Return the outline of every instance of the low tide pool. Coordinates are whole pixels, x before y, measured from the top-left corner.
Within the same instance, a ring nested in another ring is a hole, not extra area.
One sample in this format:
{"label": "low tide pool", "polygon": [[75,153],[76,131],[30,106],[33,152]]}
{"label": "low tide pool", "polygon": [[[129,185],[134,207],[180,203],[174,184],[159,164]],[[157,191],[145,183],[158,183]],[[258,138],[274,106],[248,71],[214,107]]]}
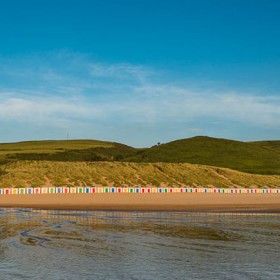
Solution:
{"label": "low tide pool", "polygon": [[0,279],[110,279],[246,279],[280,279],[280,214],[250,214],[167,212],[127,212],[105,211],[54,211],[23,209],[8,209],[0,208]]}

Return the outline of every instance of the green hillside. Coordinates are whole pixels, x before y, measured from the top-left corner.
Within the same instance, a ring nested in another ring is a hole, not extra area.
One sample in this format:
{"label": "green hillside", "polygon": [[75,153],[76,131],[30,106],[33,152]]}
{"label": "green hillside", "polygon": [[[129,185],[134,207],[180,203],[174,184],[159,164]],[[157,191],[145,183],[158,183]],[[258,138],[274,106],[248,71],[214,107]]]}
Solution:
{"label": "green hillside", "polygon": [[272,141],[244,142],[206,137],[194,137],[192,138],[179,140],[145,149],[138,149],[118,143],[92,140],[35,141],[14,143],[0,144],[0,163],[4,164],[10,162],[26,160],[33,161],[88,162],[106,161],[154,163],[158,162],[177,163],[188,163],[229,168],[249,173],[273,175],[280,175],[280,141]]}
{"label": "green hillside", "polygon": [[135,154],[136,149],[119,143],[101,141],[91,140],[51,140],[47,141],[33,141],[13,143],[8,143],[0,144],[0,160],[3,162],[18,160],[38,160],[61,161],[107,161],[120,160],[130,155]]}
{"label": "green hillside", "polygon": [[194,137],[192,138],[179,140],[153,147],[143,151],[134,156],[126,159],[133,162],[159,162],[182,163],[184,162],[229,168],[245,172],[264,174],[280,174],[280,141],[242,142],[224,139],[219,139],[207,137]]}
{"label": "green hillside", "polygon": [[244,173],[228,169],[184,163],[138,163],[116,162],[61,162],[39,161],[18,161],[0,165],[0,188],[8,187],[67,186],[138,186],[145,187],[149,186],[154,187],[165,186],[174,187],[185,187],[190,186],[234,188],[244,187],[249,188],[253,187],[272,188],[277,188],[280,184],[280,176],[274,175],[260,175]]}

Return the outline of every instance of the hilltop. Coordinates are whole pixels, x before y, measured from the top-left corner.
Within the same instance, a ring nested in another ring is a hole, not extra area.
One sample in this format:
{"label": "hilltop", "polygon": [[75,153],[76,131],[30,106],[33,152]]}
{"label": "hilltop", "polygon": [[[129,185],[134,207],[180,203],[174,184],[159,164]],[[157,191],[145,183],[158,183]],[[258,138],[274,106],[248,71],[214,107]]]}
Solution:
{"label": "hilltop", "polygon": [[18,161],[43,161],[78,162],[98,162],[102,161],[111,162],[159,163],[157,162],[174,163],[188,163],[228,168],[248,173],[272,175],[280,175],[280,141],[269,141],[245,142],[207,137],[198,136],[191,138],[178,140],[148,148],[138,149],[119,143],[106,141],[88,140],[61,140],[33,141],[13,143],[6,143],[0,144],[0,162],[3,164]]}
{"label": "hilltop", "polygon": [[181,163],[187,162],[187,163],[208,165],[213,166],[224,167],[250,173],[267,174],[280,174],[280,141],[241,142],[232,140],[198,136],[196,137],[174,141],[156,146],[150,148],[139,152],[135,155],[126,159],[135,162],[158,162]]}
{"label": "hilltop", "polygon": [[45,141],[31,141],[12,143],[6,143],[0,144],[0,159],[2,162],[6,162],[18,160],[37,160],[60,161],[109,161],[120,160],[131,155],[135,155],[137,149],[123,144],[113,142],[93,140],[47,140]]}

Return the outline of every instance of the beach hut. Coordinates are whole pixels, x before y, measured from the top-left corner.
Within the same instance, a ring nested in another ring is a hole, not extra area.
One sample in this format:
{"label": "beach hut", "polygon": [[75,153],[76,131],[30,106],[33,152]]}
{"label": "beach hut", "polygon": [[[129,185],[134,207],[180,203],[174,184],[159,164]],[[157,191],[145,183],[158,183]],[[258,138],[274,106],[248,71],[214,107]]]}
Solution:
{"label": "beach hut", "polygon": [[4,194],[7,195],[11,194],[11,189],[6,188],[5,190],[4,188]]}
{"label": "beach hut", "polygon": [[33,194],[40,194],[41,189],[37,187],[33,189]]}
{"label": "beach hut", "polygon": [[141,189],[136,187],[135,189],[135,193],[140,193],[141,190],[139,190]]}
{"label": "beach hut", "polygon": [[112,187],[111,186],[110,191],[111,193],[115,193],[116,192],[116,188]]}
{"label": "beach hut", "polygon": [[135,189],[133,188],[129,188],[129,192],[132,193],[136,192],[135,191]]}
{"label": "beach hut", "polygon": [[0,188],[0,195],[2,195],[4,191],[2,190],[4,189]]}
{"label": "beach hut", "polygon": [[50,194],[55,194],[55,187],[49,187],[48,192]]}
{"label": "beach hut", "polygon": [[48,188],[41,188],[41,193],[43,194],[47,194],[48,192]]}
{"label": "beach hut", "polygon": [[63,192],[63,188],[61,187],[57,187],[55,191],[56,194],[62,194]]}
{"label": "beach hut", "polygon": [[117,193],[122,193],[122,188],[120,187],[117,188]]}
{"label": "beach hut", "polygon": [[78,187],[77,192],[80,193],[84,193],[84,188],[82,187]]}
{"label": "beach hut", "polygon": [[128,188],[123,188],[123,193],[128,193]]}
{"label": "beach hut", "polygon": [[26,190],[26,194],[33,194],[33,188],[27,188]]}
{"label": "beach hut", "polygon": [[11,188],[11,194],[18,194],[18,189],[17,188],[13,188],[12,190]]}
{"label": "beach hut", "polygon": [[110,188],[109,187],[105,187],[104,190],[105,193],[109,193],[110,192]]}
{"label": "beach hut", "polygon": [[91,193],[91,188],[87,187],[84,189],[84,193],[88,194]]}
{"label": "beach hut", "polygon": [[70,193],[76,193],[77,192],[77,188],[75,187],[70,187]]}
{"label": "beach hut", "polygon": [[66,194],[70,193],[70,188],[68,187],[63,187],[62,193]]}
{"label": "beach hut", "polygon": [[101,187],[98,188],[98,193],[103,193],[104,191],[105,190]]}
{"label": "beach hut", "polygon": [[91,187],[91,193],[96,193],[97,191],[98,190],[94,187]]}
{"label": "beach hut", "polygon": [[163,188],[158,188],[158,193],[162,193],[163,192]]}

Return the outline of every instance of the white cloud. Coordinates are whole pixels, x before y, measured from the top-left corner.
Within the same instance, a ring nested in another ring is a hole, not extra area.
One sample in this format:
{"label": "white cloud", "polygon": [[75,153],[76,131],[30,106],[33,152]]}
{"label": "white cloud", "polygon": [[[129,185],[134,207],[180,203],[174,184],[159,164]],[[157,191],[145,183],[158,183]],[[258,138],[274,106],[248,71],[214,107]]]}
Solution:
{"label": "white cloud", "polygon": [[[66,126],[70,123],[83,127],[87,124],[109,124],[113,126],[117,126],[136,123],[157,127],[164,123],[173,124],[182,124],[182,130],[186,123],[192,121],[206,124],[212,118],[220,120],[225,126],[227,122],[235,121],[243,125],[253,125],[257,127],[269,127],[274,128],[280,125],[280,98],[276,96],[259,95],[252,93],[236,92],[232,90],[206,89],[199,89],[195,90],[187,85],[167,83],[164,75],[159,72],[156,77],[156,71],[142,66],[127,64],[112,64],[94,63],[84,57],[78,58],[73,62],[71,56],[67,56],[67,60],[60,54],[60,62],[54,63],[36,60],[37,65],[41,63],[39,72],[32,68],[32,58],[28,65],[14,62],[9,68],[8,62],[1,70],[2,78],[6,76],[8,80],[3,81],[4,86],[0,90],[0,115],[1,121],[8,121],[16,123],[26,123],[43,126]],[[201,131],[195,128],[190,131],[199,133]]]}

